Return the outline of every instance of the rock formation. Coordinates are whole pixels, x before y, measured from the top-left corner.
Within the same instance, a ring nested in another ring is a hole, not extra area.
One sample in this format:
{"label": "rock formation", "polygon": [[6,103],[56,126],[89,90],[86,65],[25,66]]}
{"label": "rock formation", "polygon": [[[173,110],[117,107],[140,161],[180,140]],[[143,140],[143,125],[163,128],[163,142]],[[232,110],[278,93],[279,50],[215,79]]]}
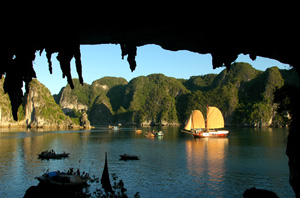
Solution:
{"label": "rock formation", "polygon": [[[70,118],[63,113],[60,106],[56,104],[49,90],[35,79],[30,82],[28,87],[28,91],[25,95],[23,102],[19,108],[18,117],[19,118],[18,122],[14,121],[11,115],[10,102],[8,96],[0,89],[0,107],[1,111],[0,116],[0,126],[18,126],[44,128],[67,128],[80,127],[75,125]],[[90,127],[87,117],[83,117],[82,122],[86,128]],[[3,81],[2,79],[0,83]]]}
{"label": "rock formation", "polygon": [[60,93],[56,98],[65,113],[71,116],[69,113],[73,111],[78,113],[72,117],[81,117],[80,112],[87,111],[90,120],[93,125],[98,124],[107,124],[120,122],[123,124],[137,124],[145,126],[152,125],[177,125],[184,124],[189,116],[191,111],[196,108],[201,110],[205,115],[206,111],[206,105],[217,106],[223,113],[226,126],[269,127],[269,126],[284,127],[290,123],[283,114],[276,114],[278,104],[273,102],[275,90],[285,85],[291,85],[300,86],[300,80],[297,80],[297,73],[293,70],[280,70],[276,67],[269,68],[264,72],[253,68],[250,64],[239,62],[231,65],[231,71],[225,69],[219,74],[210,74],[202,76],[193,76],[187,80],[168,77],[162,74],[153,74],[146,76],[136,77],[127,83],[126,79],[113,77],[104,77],[93,82],[92,85],[85,84],[80,87],[78,79],[73,79],[74,85],[78,85],[73,90],[68,86],[62,89]]}
{"label": "rock formation", "polygon": [[88,118],[88,115],[84,112],[82,115],[81,119],[80,120],[80,126],[82,126],[84,128],[91,128],[90,122]]}
{"label": "rock formation", "polygon": [[32,80],[29,85],[28,91],[25,96],[24,102],[25,118],[23,121],[27,126],[32,127],[51,127],[70,128],[74,125],[70,118],[64,115],[59,106],[55,102],[49,90],[43,85],[36,80]]}

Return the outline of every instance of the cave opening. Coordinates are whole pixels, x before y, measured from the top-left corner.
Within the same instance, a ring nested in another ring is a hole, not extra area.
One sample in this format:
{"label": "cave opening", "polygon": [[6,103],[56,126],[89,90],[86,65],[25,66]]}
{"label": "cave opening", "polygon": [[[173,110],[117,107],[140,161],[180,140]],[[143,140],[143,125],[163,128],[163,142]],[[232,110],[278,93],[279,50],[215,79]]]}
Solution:
{"label": "cave opening", "polygon": [[[6,40],[1,48],[1,62],[0,72],[1,76],[5,74],[4,90],[8,93],[11,101],[13,116],[16,121],[17,117],[17,110],[22,101],[23,94],[22,87],[25,82],[25,90],[28,90],[28,84],[36,75],[32,63],[35,58],[37,50],[44,50],[50,60],[50,55],[58,52],[57,58],[60,65],[63,76],[67,78],[69,84],[73,87],[71,73],[70,62],[74,57],[77,72],[81,83],[83,83],[80,47],[81,44],[105,44],[109,43],[121,45],[122,51],[117,58],[125,57],[130,65],[130,69],[134,70],[136,66],[136,55],[138,55],[137,47],[149,44],[156,44],[167,50],[183,50],[183,49],[201,54],[211,54],[213,68],[224,66],[230,68],[231,63],[235,61],[239,54],[248,54],[254,60],[258,56],[273,58],[281,62],[292,65],[299,74],[300,66],[298,55],[295,49],[299,41],[298,30],[292,27],[290,28],[285,25],[270,34],[270,26],[263,27],[260,32],[250,30],[241,34],[231,34],[231,26],[221,32],[208,28],[206,29],[192,26],[185,24],[172,25],[148,24],[136,24],[124,25],[120,23],[114,24],[102,24],[93,28],[87,28],[83,25],[79,25],[75,28],[65,27],[59,32],[53,31],[43,31],[39,34],[30,28],[24,31],[23,36],[19,36],[16,29],[7,28],[5,36]],[[293,109],[292,122],[289,131],[287,146],[287,154],[289,158],[290,178],[290,183],[297,197],[299,196],[300,182],[300,146],[297,142],[299,136],[297,123],[300,121],[300,108],[298,98],[295,98],[292,103]],[[51,63],[48,69],[51,71]]]}

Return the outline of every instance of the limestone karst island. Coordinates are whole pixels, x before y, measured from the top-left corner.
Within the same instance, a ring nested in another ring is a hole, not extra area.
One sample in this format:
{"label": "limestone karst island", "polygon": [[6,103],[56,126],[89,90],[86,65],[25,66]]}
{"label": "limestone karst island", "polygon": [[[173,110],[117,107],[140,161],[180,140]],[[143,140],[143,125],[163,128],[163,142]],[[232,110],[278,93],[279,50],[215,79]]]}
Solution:
{"label": "limestone karst island", "polygon": [[209,74],[201,76],[193,76],[188,79],[178,79],[160,74],[153,74],[146,76],[141,76],[133,79],[128,82],[123,78],[111,77],[104,77],[94,81],[91,85],[84,83],[83,87],[77,79],[72,79],[75,87],[72,91],[69,85],[62,88],[59,94],[52,96],[49,90],[37,80],[33,80],[29,85],[29,91],[25,94],[22,104],[18,110],[18,121],[13,121],[9,96],[3,92],[4,76],[0,82],[0,126],[42,127],[73,128],[79,127],[88,128],[95,125],[107,125],[113,123],[121,123],[125,125],[184,125],[193,109],[198,109],[205,113],[206,105],[218,106],[224,116],[225,126],[275,127],[287,127],[290,117],[286,111],[278,112],[278,105],[274,99],[276,90],[286,85],[295,86],[300,84],[294,69],[288,70],[281,70],[276,67],[269,68],[265,71],[256,70],[249,63],[232,63],[230,71],[224,70],[219,74]]}

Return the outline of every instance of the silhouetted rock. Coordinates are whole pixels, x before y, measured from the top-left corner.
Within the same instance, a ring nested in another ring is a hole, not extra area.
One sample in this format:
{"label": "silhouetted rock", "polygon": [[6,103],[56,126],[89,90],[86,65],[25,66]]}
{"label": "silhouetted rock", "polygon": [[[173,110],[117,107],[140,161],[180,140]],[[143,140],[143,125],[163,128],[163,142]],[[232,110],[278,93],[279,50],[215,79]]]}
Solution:
{"label": "silhouetted rock", "polygon": [[267,190],[261,189],[257,189],[254,187],[250,189],[248,189],[243,193],[243,197],[246,198],[278,198],[278,196],[274,192]]}

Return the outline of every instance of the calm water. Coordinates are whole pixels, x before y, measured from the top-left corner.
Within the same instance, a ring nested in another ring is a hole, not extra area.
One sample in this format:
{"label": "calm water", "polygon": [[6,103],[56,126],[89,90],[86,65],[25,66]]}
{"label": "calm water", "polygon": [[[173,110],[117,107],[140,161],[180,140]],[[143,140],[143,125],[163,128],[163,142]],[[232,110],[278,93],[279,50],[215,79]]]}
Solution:
{"label": "calm water", "polygon": [[[124,181],[128,196],[132,198],[135,192],[140,192],[141,197],[241,197],[245,189],[255,187],[271,190],[281,197],[294,197],[293,192],[288,182],[289,171],[287,163],[288,159],[285,154],[287,131],[283,129],[265,129],[229,128],[230,132],[227,139],[195,139],[191,136],[180,132],[180,128],[174,127],[162,127],[166,135],[162,138],[150,139],[135,133],[133,128],[122,128],[118,132],[108,131],[106,127],[99,127],[93,130],[83,131],[43,131],[8,129],[0,129],[0,197],[22,197],[28,187],[39,184],[34,178],[48,170],[66,170],[70,167],[79,168],[101,177],[104,164],[105,152],[108,152],[108,165],[110,174],[114,173]],[[71,157],[63,160],[37,160],[37,154],[48,149],[53,149],[58,152],[71,152]],[[119,155],[126,153],[140,155],[140,161],[119,161]],[[151,128],[141,128],[146,131]]]}

